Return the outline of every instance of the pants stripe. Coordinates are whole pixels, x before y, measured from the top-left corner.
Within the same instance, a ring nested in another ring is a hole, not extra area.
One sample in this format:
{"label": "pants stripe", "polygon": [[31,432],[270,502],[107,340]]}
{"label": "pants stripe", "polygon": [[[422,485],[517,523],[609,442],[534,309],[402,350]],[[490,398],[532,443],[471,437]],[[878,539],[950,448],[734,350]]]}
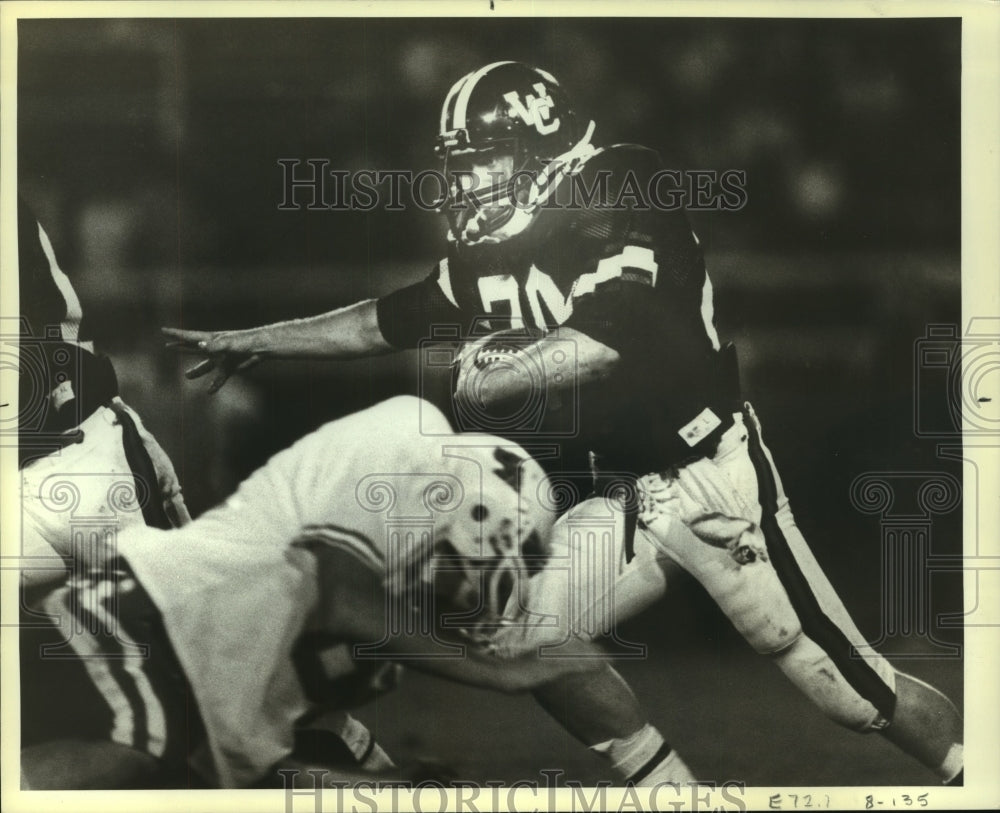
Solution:
{"label": "pants stripe", "polygon": [[22,697],[22,740],[35,743],[67,737],[122,744],[161,759],[164,769],[179,781],[185,781],[187,757],[203,737],[203,728],[197,706],[155,606],[124,560],[118,559],[49,593],[38,607],[50,618],[22,651],[22,672],[30,682],[27,705]]}
{"label": "pants stripe", "polygon": [[[67,638],[75,651],[80,655],[86,668],[108,704],[114,719],[112,740],[145,751],[148,738],[145,709],[141,695],[130,676],[123,667],[122,658],[126,656],[117,645],[116,639],[85,606],[85,591],[75,588],[68,596],[75,616],[84,627],[82,631],[67,630]],[[97,629],[96,634],[91,635],[90,629]]]}
{"label": "pants stripe", "polygon": [[103,626],[117,638],[126,656],[120,662],[123,669],[132,679],[141,699],[146,740],[145,750],[154,756],[162,757],[166,749],[167,727],[164,710],[159,697],[146,672],[146,667],[149,662],[149,654],[148,650],[140,657],[143,647],[130,634],[126,627],[127,618],[117,618],[108,613],[108,605],[115,599],[116,583],[109,580],[102,580],[95,585],[95,612],[99,615]]}
{"label": "pants stripe", "polygon": [[891,721],[896,703],[896,695],[864,658],[851,658],[853,645],[845,634],[823,611],[797,561],[776,519],[777,505],[777,486],[771,466],[764,452],[754,419],[749,413],[745,413],[745,424],[748,431],[748,448],[758,479],[759,498],[762,509],[761,525],[772,562],[800,620],[805,634],[825,650],[846,680],[860,695],[873,704],[884,718]]}

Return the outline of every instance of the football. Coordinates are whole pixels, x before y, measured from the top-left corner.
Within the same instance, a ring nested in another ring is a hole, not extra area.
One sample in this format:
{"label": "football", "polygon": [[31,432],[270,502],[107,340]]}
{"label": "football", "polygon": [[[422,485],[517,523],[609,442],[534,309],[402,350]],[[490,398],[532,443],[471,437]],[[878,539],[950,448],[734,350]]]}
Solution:
{"label": "football", "polygon": [[539,410],[536,401],[544,399],[545,375],[537,358],[526,353],[527,349],[537,343],[545,334],[538,329],[514,328],[495,332],[468,343],[463,347],[454,363],[453,389],[459,420],[464,429],[494,430],[516,424]]}
{"label": "football", "polygon": [[492,364],[502,361],[510,361],[526,348],[540,340],[545,335],[543,331],[532,328],[512,328],[492,333],[475,342],[472,347],[476,350],[473,359],[473,363],[477,369],[483,370]]}

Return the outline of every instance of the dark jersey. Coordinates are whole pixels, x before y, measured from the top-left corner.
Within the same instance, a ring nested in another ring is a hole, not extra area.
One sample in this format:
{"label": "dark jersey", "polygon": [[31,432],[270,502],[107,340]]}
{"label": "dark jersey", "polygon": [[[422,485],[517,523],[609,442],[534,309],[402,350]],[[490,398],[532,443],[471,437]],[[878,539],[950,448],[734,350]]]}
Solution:
{"label": "dark jersey", "polygon": [[117,383],[111,363],[106,357],[95,355],[93,343],[87,340],[81,304],[70,281],[58,263],[47,235],[23,200],[19,198],[18,221],[18,254],[20,317],[19,430],[20,464],[24,465],[35,457],[49,453],[65,441],[52,438],[76,426],[100,404],[109,401],[117,392]]}
{"label": "dark jersey", "polygon": [[424,281],[387,295],[378,302],[379,326],[386,340],[399,348],[414,347],[440,325],[456,325],[465,337],[515,326],[551,331],[561,327],[573,328],[619,352],[620,361],[609,379],[576,392],[579,425],[572,442],[558,441],[564,450],[562,465],[580,466],[584,450],[596,453],[606,467],[644,474],[705,450],[697,445],[726,421],[733,408],[734,388],[721,368],[718,340],[713,322],[712,291],[698,242],[681,210],[653,205],[649,192],[658,185],[658,200],[667,200],[668,176],[657,175],[661,167],[657,153],[637,145],[620,145],[595,151],[579,173],[563,180],[556,195],[523,234],[500,243],[472,247],[452,241],[447,255]]}
{"label": "dark jersey", "polygon": [[19,289],[21,328],[22,334],[41,340],[47,339],[76,344],[93,353],[93,344],[82,340],[80,329],[83,315],[78,298],[68,278],[57,263],[49,239],[24,201],[18,198],[19,253]]}

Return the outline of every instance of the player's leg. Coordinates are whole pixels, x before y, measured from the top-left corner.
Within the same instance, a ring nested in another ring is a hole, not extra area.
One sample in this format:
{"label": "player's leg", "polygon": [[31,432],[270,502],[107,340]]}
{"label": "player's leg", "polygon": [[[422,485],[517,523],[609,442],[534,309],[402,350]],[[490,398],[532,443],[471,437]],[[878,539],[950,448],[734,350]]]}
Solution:
{"label": "player's leg", "polygon": [[[857,722],[863,719],[863,704],[856,712],[849,709],[860,704],[861,696],[857,696],[853,704],[836,699],[851,696],[846,693],[835,694],[833,707],[825,710],[834,720],[847,715],[844,724],[865,731],[875,729],[907,753],[916,758],[946,782],[955,778],[962,769],[963,724],[959,712],[947,697],[935,688],[894,668],[883,656],[873,650],[858,630],[794,523],[786,502],[785,507],[779,510],[781,533],[816,598],[818,609],[846,638],[849,644],[840,643],[840,649],[850,649],[850,661],[837,674],[853,674],[870,686],[869,714],[872,706],[879,710],[879,718],[872,724],[857,726]],[[779,665],[795,682],[831,672],[830,655],[806,636],[793,647],[775,657]],[[808,692],[816,699],[823,696],[816,690]],[[805,665],[811,660],[816,662],[812,667]]]}
{"label": "player's leg", "polygon": [[609,664],[597,672],[569,675],[534,691],[534,695],[539,704],[571,734],[595,752],[609,761],[614,772],[623,780],[639,786],[649,786],[664,782],[692,782],[696,779],[686,764],[656,728],[648,723],[637,698],[625,680]]}
{"label": "player's leg", "polygon": [[[704,460],[686,467],[682,477],[670,476],[654,490],[659,506],[643,515],[646,533],[701,583],[737,629],[758,653],[773,657],[784,673],[832,719],[855,730],[871,730],[883,719],[873,699],[888,712],[892,699],[892,671],[872,669],[879,661],[851,660],[850,642],[816,611],[811,613],[794,604],[774,563],[776,540],[766,537],[759,526],[743,518],[748,514],[734,505],[735,495],[721,470]],[[812,629],[831,633],[820,637],[823,647],[802,626],[812,621]],[[800,588],[806,581],[788,579]],[[830,641],[835,631],[841,638]],[[808,591],[798,590],[799,599]]]}
{"label": "player's leg", "polygon": [[648,607],[665,594],[668,572],[674,565],[645,535],[637,534],[634,543],[634,557],[628,562],[625,547],[625,512],[618,500],[597,497],[583,501],[561,516],[554,525],[549,542],[549,555],[544,568],[521,585],[516,595],[512,597],[506,613],[509,622],[495,638],[498,652],[535,649],[542,653],[558,654],[558,645],[574,637],[593,639],[617,636],[616,625]]}
{"label": "player's leg", "polygon": [[[887,736],[947,781],[960,770],[960,717],[943,696],[926,686],[921,691],[911,679],[897,680],[897,674],[860,634],[797,528],[768,449],[761,442],[759,424],[750,409],[726,436],[713,461],[700,460],[655,485],[658,510],[649,516],[649,528],[664,547],[705,586],[737,628],[758,652],[771,656],[787,676],[830,718],[854,731],[885,731],[897,725],[896,733]],[[918,710],[925,702],[932,709],[928,716]],[[669,521],[681,515],[683,523]],[[939,722],[929,726],[928,717]]]}
{"label": "player's leg", "polygon": [[884,736],[933,771],[945,782],[953,780],[962,770],[963,725],[959,712],[946,696],[936,689],[895,669],[878,653],[873,650],[858,630],[836,592],[823,572],[797,526],[771,455],[760,437],[760,424],[752,410],[748,408],[751,458],[755,456],[762,503],[773,501],[776,534],[787,542],[788,549],[806,579],[820,611],[849,640],[855,665],[859,660],[891,688],[891,696],[887,697],[875,678],[861,670],[862,679],[870,680],[874,693],[873,702],[888,725],[876,727]]}
{"label": "player's leg", "polygon": [[[645,722],[634,694],[629,686],[616,670],[608,666],[600,670],[569,675],[534,691],[535,698],[544,709],[560,722],[567,732],[585,744],[591,745],[612,739],[621,734],[638,731]],[[581,708],[587,713],[581,714]]]}
{"label": "player's leg", "polygon": [[51,623],[40,625],[36,616],[20,630],[22,779],[32,789],[150,788],[187,786],[190,779],[185,763],[190,747],[200,740],[201,720],[153,604],[120,559],[115,567],[53,590],[39,605]]}
{"label": "player's leg", "polygon": [[964,760],[963,749],[963,725],[960,713],[945,695],[933,687],[909,675],[896,670],[896,705],[890,726],[882,732],[883,736],[933,770],[945,783],[961,785]]}
{"label": "player's leg", "polygon": [[[522,651],[524,647],[534,647],[543,658],[547,649],[557,655],[559,644],[574,636],[593,638],[603,635],[614,635],[615,623],[639,612],[663,596],[666,586],[665,566],[654,547],[645,540],[636,539],[635,558],[626,563],[624,547],[624,516],[620,507],[597,498],[580,504],[561,518],[553,529],[550,559],[544,571],[530,578],[512,627],[502,632],[499,650]],[[648,724],[635,695],[625,681],[609,664],[596,671],[564,677],[533,692],[537,700],[567,731],[610,762],[616,774],[624,780],[645,785],[694,781],[692,773],[655,727]]]}
{"label": "player's leg", "polygon": [[272,767],[258,783],[258,787],[313,787],[316,782],[328,787],[335,787],[337,782],[352,784],[360,782],[387,781],[403,778],[404,774],[375,740],[369,729],[342,709],[329,708],[300,720],[296,726],[294,750]]}
{"label": "player's leg", "polygon": [[[798,530],[791,522],[791,513],[785,509],[780,531],[817,601],[811,612],[821,620],[791,647],[775,656],[778,664],[797,685],[804,681],[817,685],[805,689],[832,719],[862,731],[878,730],[888,739],[932,770],[944,781],[950,781],[961,771],[963,728],[961,716],[950,700],[938,690],[896,669],[882,656],[873,650],[856,627]],[[860,691],[822,691],[826,674],[851,677]],[[832,637],[824,650],[815,642]],[[866,715],[878,714],[869,722],[865,722]],[[828,619],[825,631],[821,619]]]}

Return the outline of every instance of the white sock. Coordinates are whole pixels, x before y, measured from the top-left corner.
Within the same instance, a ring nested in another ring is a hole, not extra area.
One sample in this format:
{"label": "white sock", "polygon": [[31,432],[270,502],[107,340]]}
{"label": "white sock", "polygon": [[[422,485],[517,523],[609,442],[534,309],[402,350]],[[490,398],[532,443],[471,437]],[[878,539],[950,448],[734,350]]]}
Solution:
{"label": "white sock", "polygon": [[591,750],[609,758],[614,771],[627,781],[639,786],[650,786],[664,782],[677,783],[695,782],[694,776],[680,757],[665,741],[659,731],[649,723],[627,738],[614,739],[591,746]]}

